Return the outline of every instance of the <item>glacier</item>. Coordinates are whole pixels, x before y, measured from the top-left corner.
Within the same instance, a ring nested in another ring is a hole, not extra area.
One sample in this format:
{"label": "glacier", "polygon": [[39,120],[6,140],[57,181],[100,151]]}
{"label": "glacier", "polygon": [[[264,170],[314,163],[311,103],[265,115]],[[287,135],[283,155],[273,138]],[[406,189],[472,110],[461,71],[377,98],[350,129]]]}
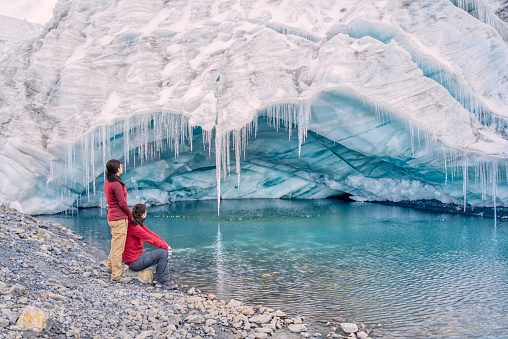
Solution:
{"label": "glacier", "polygon": [[433,200],[465,210],[475,207],[508,207],[508,5],[500,0],[431,0],[423,2],[408,0],[322,0],[310,2],[302,0],[222,1],[58,0],[51,20],[43,27],[0,15],[0,203],[30,214],[54,213],[77,207],[105,206],[102,189],[105,162],[114,157],[124,162],[127,171],[122,177],[129,191],[128,203],[162,204],[182,200],[260,198],[311,199],[345,196],[358,201],[386,201],[391,202]]}

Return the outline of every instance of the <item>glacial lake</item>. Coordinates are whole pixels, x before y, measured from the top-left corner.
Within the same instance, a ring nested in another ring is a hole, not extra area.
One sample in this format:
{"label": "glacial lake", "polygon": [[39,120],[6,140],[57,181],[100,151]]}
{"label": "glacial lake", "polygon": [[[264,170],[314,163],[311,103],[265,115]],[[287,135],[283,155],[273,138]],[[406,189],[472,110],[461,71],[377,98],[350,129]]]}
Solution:
{"label": "glacial lake", "polygon": [[[279,308],[291,315],[306,316],[305,322],[313,324],[326,336],[326,327],[320,327],[327,321],[364,323],[374,330],[372,338],[493,338],[508,337],[508,222],[479,217],[429,212],[400,207],[366,203],[349,203],[336,200],[224,200],[218,217],[216,201],[181,202],[150,208],[146,224],[168,242],[173,249],[170,271],[174,282],[197,287],[206,293],[212,293],[223,299],[234,298],[250,304]],[[108,253],[110,236],[105,209],[82,209],[72,213],[39,217],[43,219],[61,223],[83,236],[86,241]]]}

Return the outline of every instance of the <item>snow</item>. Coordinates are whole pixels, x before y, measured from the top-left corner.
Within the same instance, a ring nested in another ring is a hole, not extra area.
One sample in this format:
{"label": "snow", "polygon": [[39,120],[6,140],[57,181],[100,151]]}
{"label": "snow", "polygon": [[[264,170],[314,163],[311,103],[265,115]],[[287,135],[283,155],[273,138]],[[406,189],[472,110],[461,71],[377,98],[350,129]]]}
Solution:
{"label": "snow", "polygon": [[91,2],[83,0],[61,0],[56,5],[54,18],[43,28],[0,16],[0,80],[4,89],[0,95],[0,202],[18,207],[29,213],[52,213],[72,207],[101,205],[104,164],[110,158],[120,158],[126,165],[130,202],[166,203],[170,200],[233,198],[321,198],[346,192],[358,200],[407,200],[430,199],[461,204],[507,206],[506,159],[508,151],[508,47],[504,33],[505,23],[494,14],[501,6],[498,0],[478,2],[471,15],[463,10],[471,2],[436,0],[415,2],[357,0],[308,2],[303,0],[217,2],[209,0],[179,2],[128,0]]}

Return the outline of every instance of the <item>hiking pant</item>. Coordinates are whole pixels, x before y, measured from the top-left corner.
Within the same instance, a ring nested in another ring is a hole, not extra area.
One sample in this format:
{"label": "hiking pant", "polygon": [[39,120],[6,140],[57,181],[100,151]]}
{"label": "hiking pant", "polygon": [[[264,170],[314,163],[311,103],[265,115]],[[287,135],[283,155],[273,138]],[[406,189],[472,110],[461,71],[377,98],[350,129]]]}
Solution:
{"label": "hiking pant", "polygon": [[110,228],[112,237],[111,240],[111,247],[106,266],[111,272],[111,279],[119,278],[122,274],[121,264],[122,262],[122,255],[124,250],[126,239],[128,223],[128,219],[122,219],[120,220],[112,221],[108,221]]}
{"label": "hiking pant", "polygon": [[156,264],[156,278],[157,282],[161,283],[169,280],[168,250],[163,249],[158,249],[156,250],[142,253],[140,257],[133,263],[129,264],[129,268],[133,271],[140,271],[149,267]]}

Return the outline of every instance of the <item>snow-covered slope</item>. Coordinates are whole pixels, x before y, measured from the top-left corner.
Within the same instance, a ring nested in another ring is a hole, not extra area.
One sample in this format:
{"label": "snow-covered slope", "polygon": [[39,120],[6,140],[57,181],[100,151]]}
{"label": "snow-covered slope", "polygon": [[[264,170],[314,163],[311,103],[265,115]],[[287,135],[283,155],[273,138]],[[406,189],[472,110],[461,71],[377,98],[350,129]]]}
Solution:
{"label": "snow-covered slope", "polygon": [[[30,43],[20,42],[14,52],[0,61],[0,202],[33,213],[52,213],[74,205],[101,205],[104,164],[110,158],[121,158],[129,167],[125,176],[131,202],[165,203],[169,200],[218,198],[274,197],[319,198],[346,193],[358,200],[405,200],[428,199],[472,205],[508,205],[506,175],[508,100],[508,46],[503,35],[507,24],[500,19],[490,22],[463,10],[465,2],[393,0],[306,1],[302,0],[224,1],[61,0],[57,4],[54,17]],[[499,9],[490,2],[489,15]],[[238,176],[228,176],[232,168]]]}

